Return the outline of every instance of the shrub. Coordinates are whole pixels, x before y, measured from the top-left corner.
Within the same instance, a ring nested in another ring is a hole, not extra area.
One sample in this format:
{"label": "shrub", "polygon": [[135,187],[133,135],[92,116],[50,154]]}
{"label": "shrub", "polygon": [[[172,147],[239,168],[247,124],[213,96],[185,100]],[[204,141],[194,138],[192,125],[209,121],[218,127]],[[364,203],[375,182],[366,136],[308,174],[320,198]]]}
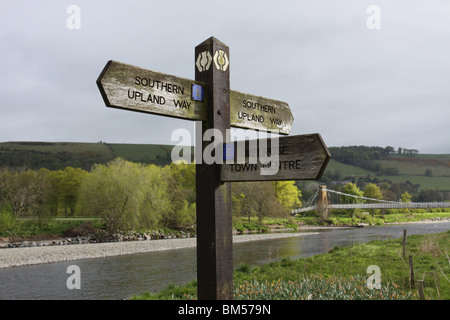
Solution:
{"label": "shrub", "polygon": [[11,213],[9,212],[3,211],[1,212],[0,213],[0,231],[1,229],[0,235],[4,235],[5,236],[9,235],[8,232],[11,232],[17,225],[17,220],[15,216]]}

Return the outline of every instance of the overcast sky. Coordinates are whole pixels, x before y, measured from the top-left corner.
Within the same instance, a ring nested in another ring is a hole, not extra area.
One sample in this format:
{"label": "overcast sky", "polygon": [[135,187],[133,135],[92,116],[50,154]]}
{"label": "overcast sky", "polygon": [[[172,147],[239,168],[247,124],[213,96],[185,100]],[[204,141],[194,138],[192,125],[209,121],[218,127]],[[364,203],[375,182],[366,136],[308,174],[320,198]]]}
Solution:
{"label": "overcast sky", "polygon": [[[347,146],[351,145],[388,146],[417,149],[422,153],[450,153],[450,0],[383,0],[247,1],[176,0],[164,1],[80,1],[20,1],[2,1],[0,16],[0,105],[1,110],[0,141],[52,141],[171,144],[171,133],[179,127],[194,131],[194,122],[107,108],[96,85],[96,80],[108,60],[115,60],[148,69],[190,79],[194,78],[194,47],[213,35],[230,47],[231,89],[288,102],[294,116],[291,135],[320,132],[327,146]],[[71,4],[80,8],[80,29],[69,29],[66,21],[73,15],[66,11]],[[370,5],[375,5],[379,12],[372,10]]]}

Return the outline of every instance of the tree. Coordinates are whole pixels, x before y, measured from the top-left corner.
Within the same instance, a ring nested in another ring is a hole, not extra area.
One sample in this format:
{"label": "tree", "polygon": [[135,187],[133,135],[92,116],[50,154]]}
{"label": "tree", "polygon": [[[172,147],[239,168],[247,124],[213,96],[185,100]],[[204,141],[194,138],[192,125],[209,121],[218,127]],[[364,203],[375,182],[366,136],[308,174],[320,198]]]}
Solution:
{"label": "tree", "polygon": [[383,196],[383,200],[390,201],[396,201],[398,200],[398,196],[393,192],[389,190],[383,190],[382,192]]}
{"label": "tree", "polygon": [[428,169],[425,170],[425,176],[430,177],[432,176],[432,170],[428,168]]}
{"label": "tree", "polygon": [[378,199],[382,199],[382,194],[380,188],[376,185],[372,183],[370,183],[365,186],[363,195],[367,198]]}
{"label": "tree", "polygon": [[444,198],[440,192],[435,189],[431,188],[427,188],[420,191],[417,196],[417,201],[422,202],[440,202],[444,201]]}
{"label": "tree", "polygon": [[240,182],[232,184],[232,206],[233,210],[236,215],[240,215],[248,218],[248,222],[250,222],[251,217],[256,216],[257,212],[258,190],[254,183],[250,182]]}
{"label": "tree", "polygon": [[30,170],[19,172],[3,172],[0,176],[0,188],[1,202],[10,208],[11,212],[17,217],[32,215],[36,216],[42,208],[47,190],[49,186],[45,174],[41,172]]}
{"label": "tree", "polygon": [[[352,195],[359,197],[363,197],[364,196],[363,192],[359,189],[355,183],[349,183],[344,186],[344,193]],[[362,203],[365,201],[362,199],[360,199],[352,197],[347,197],[343,196],[346,198],[342,199],[341,198],[341,203]],[[348,212],[353,216],[355,209],[348,209]]]}
{"label": "tree", "polygon": [[64,211],[65,215],[69,215],[73,216],[75,213],[75,208],[79,194],[82,181],[87,176],[87,172],[83,169],[79,168],[66,167],[61,173],[59,177],[58,185],[59,189],[59,194]]}
{"label": "tree", "polygon": [[142,198],[140,214],[139,226],[142,228],[151,228],[160,227],[164,217],[171,211],[173,207],[170,196],[171,192],[169,181],[169,173],[165,169],[152,164],[148,165],[139,165],[141,188]]}
{"label": "tree", "polygon": [[151,228],[156,226],[170,207],[167,185],[167,179],[163,176],[162,169],[153,165],[145,166],[118,158],[105,165],[96,165],[82,182],[79,199],[80,205],[78,209],[82,214],[99,216],[105,221],[109,230],[143,228]]}
{"label": "tree", "polygon": [[248,217],[250,222],[250,216],[257,216],[259,223],[262,223],[263,218],[267,216],[283,216],[286,212],[286,210],[278,201],[272,182],[268,181],[261,182],[238,182],[232,184],[233,202],[233,207],[236,214]]}
{"label": "tree", "polygon": [[[405,191],[401,196],[401,202],[407,203],[411,202],[411,200],[412,196],[407,192],[409,191]],[[409,211],[409,209],[403,209],[401,210],[405,213],[408,213]]]}
{"label": "tree", "polygon": [[162,224],[166,227],[177,229],[182,228],[194,227],[196,220],[196,208],[195,163],[188,164],[182,163],[177,164],[173,163],[164,168],[164,175],[167,180],[169,193],[168,196],[171,205],[170,209],[162,217]]}
{"label": "tree", "polygon": [[412,196],[407,192],[409,191],[405,191],[401,196],[401,201],[406,203],[411,202],[411,200]]}
{"label": "tree", "polygon": [[[381,191],[379,187],[376,184],[370,183],[366,185],[364,191],[364,197],[368,198],[377,199],[382,199],[383,196]],[[372,218],[374,214],[374,209],[372,207]]]}
{"label": "tree", "polygon": [[395,148],[391,146],[387,146],[386,148],[385,146],[384,155],[390,155],[395,154]]}
{"label": "tree", "polygon": [[302,195],[300,191],[295,184],[295,181],[274,181],[273,184],[275,190],[275,194],[278,201],[286,210],[289,210],[300,207],[302,203],[300,199]]}
{"label": "tree", "polygon": [[[359,197],[363,197],[364,195],[364,193],[359,189],[355,183],[347,183],[344,187],[344,193],[352,195]],[[351,197],[346,197],[350,199],[348,199],[343,201],[345,204],[345,202],[350,203],[360,203],[364,202],[364,200]]]}
{"label": "tree", "polygon": [[275,191],[272,183],[268,181],[265,181],[261,183],[254,183],[256,193],[255,197],[256,207],[256,214],[258,218],[258,223],[261,224],[264,217],[271,216],[275,217],[280,216],[285,216],[287,212],[285,208],[281,205],[276,196],[276,192]]}

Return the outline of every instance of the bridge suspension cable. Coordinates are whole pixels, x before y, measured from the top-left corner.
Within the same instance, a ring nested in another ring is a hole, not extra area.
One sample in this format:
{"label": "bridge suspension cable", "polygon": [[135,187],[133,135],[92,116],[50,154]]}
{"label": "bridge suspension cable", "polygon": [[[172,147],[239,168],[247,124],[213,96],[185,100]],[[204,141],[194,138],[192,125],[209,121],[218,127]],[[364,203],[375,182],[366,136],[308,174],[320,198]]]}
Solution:
{"label": "bridge suspension cable", "polygon": [[[322,208],[329,209],[352,209],[361,208],[370,209],[385,208],[383,209],[396,208],[410,209],[419,208],[450,208],[450,202],[416,202],[418,203],[410,202],[403,202],[389,201],[380,199],[376,199],[348,194],[341,192],[324,188],[321,190],[329,193],[369,201],[376,202],[378,203],[352,203],[342,204],[338,196],[339,204],[325,202]],[[311,211],[318,210],[317,199],[319,195],[319,189],[302,207],[291,211],[293,214],[305,213]]]}
{"label": "bridge suspension cable", "polygon": [[292,210],[292,214],[304,213],[305,216],[307,212],[317,210],[317,203],[315,206],[314,203],[316,202],[318,195],[319,191],[317,190],[315,194],[308,199],[304,204],[303,207],[296,209]]}
{"label": "bridge suspension cable", "polygon": [[375,201],[386,203],[399,203],[395,201],[390,201],[379,199],[370,198],[359,196],[348,194],[333,190],[329,189],[324,189],[328,192],[337,194],[345,196],[352,197],[364,200]]}

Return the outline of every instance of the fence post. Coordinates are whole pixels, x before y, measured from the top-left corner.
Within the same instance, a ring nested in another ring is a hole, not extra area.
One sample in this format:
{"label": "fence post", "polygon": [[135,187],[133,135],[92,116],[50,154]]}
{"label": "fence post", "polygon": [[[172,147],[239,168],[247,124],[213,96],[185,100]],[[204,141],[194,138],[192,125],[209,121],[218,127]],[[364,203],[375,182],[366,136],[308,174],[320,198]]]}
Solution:
{"label": "fence post", "polygon": [[421,300],[425,300],[424,293],[424,282],[423,280],[419,280],[417,281],[418,287],[419,299]]}
{"label": "fence post", "polygon": [[406,247],[407,235],[407,231],[405,228],[403,231],[403,258],[405,258],[406,254]]}
{"label": "fence post", "polygon": [[413,262],[413,258],[410,254],[409,259],[410,276],[410,282],[411,288],[414,288],[415,286],[414,281],[414,277]]}

